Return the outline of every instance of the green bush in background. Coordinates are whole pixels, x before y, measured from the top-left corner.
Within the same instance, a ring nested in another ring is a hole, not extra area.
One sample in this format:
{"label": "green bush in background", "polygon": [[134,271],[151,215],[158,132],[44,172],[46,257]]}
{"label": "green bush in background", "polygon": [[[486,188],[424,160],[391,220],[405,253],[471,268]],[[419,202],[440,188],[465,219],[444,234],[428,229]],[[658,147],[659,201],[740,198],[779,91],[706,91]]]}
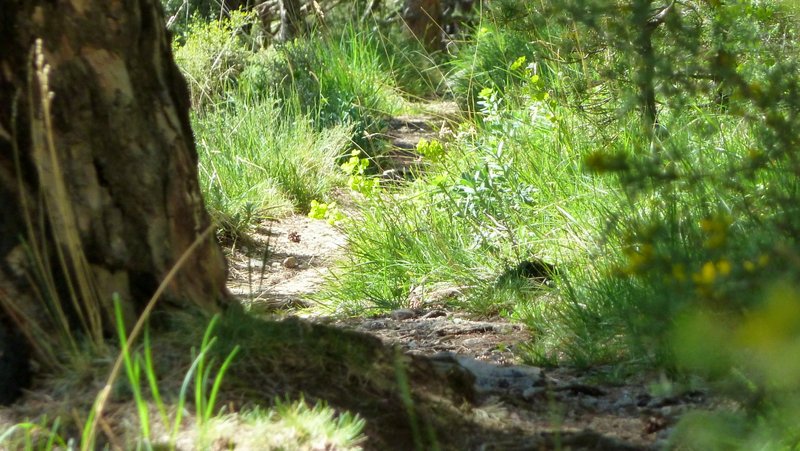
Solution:
{"label": "green bush in background", "polygon": [[319,129],[336,125],[348,124],[353,127],[352,139],[356,145],[366,150],[373,148],[371,135],[385,128],[385,118],[398,111],[402,104],[402,100],[395,87],[389,69],[385,67],[378,42],[366,33],[349,28],[340,34],[292,42],[278,48],[265,51],[253,56],[247,69],[241,76],[241,87],[247,95],[260,96],[268,95],[283,99],[296,99],[303,113],[313,117],[315,126]]}
{"label": "green bush in background", "polygon": [[229,17],[219,21],[206,21],[197,16],[189,23],[186,37],[183,43],[175,42],[173,46],[176,60],[189,85],[193,107],[199,112],[208,107],[229,100],[235,91],[239,75],[246,66],[253,53],[253,45],[249,44],[244,32],[253,19],[253,15],[234,11]]}

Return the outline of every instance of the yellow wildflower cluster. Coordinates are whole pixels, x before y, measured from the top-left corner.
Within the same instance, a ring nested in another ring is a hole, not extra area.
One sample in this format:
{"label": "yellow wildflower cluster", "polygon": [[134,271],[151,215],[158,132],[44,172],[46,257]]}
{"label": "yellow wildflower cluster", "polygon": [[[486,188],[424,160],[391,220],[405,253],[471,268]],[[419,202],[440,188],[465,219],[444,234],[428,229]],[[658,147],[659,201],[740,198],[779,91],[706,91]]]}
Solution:
{"label": "yellow wildflower cluster", "polygon": [[732,267],[730,262],[724,258],[716,262],[711,262],[711,261],[704,263],[698,271],[692,275],[692,279],[697,285],[704,286],[709,286],[719,279],[728,276],[731,272]]}
{"label": "yellow wildflower cluster", "polygon": [[[704,288],[708,288],[715,283],[730,275],[737,266],[727,259],[723,258],[716,261],[707,261],[700,266],[697,271],[689,274],[685,265],[681,263],[676,263],[671,266],[671,279],[680,282],[684,282],[690,280],[699,287]],[[752,273],[759,269],[766,267],[769,261],[769,256],[762,254],[758,258],[751,260],[744,260],[741,264],[741,269],[747,272]]]}
{"label": "yellow wildflower cluster", "polygon": [[758,269],[766,267],[769,262],[769,256],[765,254],[761,254],[757,259],[753,260],[745,260],[743,263],[743,268],[748,272],[754,272]]}

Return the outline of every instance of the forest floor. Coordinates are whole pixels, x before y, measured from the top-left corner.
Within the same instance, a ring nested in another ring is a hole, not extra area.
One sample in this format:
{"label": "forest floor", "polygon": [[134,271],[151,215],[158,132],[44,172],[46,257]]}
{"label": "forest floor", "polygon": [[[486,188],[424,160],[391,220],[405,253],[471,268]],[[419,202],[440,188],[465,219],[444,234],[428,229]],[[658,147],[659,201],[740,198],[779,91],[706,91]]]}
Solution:
{"label": "forest floor", "polygon": [[[481,424],[475,434],[495,425],[522,433],[518,439],[508,434],[500,441],[495,437],[475,437],[469,441],[485,449],[656,449],[664,447],[678,418],[689,410],[712,408],[717,402],[705,391],[674,392],[658,389],[659,375],[620,376],[611,366],[582,369],[563,367],[540,368],[521,364],[519,352],[531,338],[525,327],[502,318],[476,318],[451,308],[448,301],[461,294],[458,286],[437,285],[413,290],[409,298],[409,308],[374,317],[344,318],[329,315],[307,298],[317,291],[338,259],[343,257],[347,241],[343,234],[325,221],[294,216],[266,224],[255,234],[250,248],[230,249],[230,289],[253,311],[272,318],[288,316],[365,333],[377,337],[386,345],[398,347],[407,353],[427,357],[437,364],[457,365],[471,373],[475,398],[472,403],[473,420]],[[419,139],[437,136],[446,122],[435,114],[393,118],[388,134],[394,145],[395,162],[389,169],[402,172],[415,161],[414,149]],[[447,110],[448,105],[437,106],[438,111]]]}

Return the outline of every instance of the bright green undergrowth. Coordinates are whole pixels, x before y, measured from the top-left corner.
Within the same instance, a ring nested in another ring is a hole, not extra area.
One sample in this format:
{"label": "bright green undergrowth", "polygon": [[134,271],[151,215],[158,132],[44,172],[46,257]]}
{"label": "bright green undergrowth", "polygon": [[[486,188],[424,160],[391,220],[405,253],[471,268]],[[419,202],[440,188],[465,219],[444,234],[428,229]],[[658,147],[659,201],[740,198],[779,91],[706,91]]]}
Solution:
{"label": "bright green undergrowth", "polygon": [[245,31],[253,21],[253,15],[236,11],[224,20],[218,21],[214,20],[208,21],[196,17],[188,24],[186,33],[180,41],[176,39],[173,43],[175,59],[185,77],[189,87],[192,104],[195,109],[202,110],[207,107],[230,100],[234,95],[240,74],[257,48],[256,44]]}
{"label": "bright green undergrowth", "polygon": [[[526,322],[533,334],[526,357],[532,363],[589,365],[609,362],[638,369],[657,368],[678,382],[697,377],[740,402],[744,412],[761,420],[742,429],[746,415],[701,414],[686,418],[674,443],[704,443],[713,449],[763,447],[792,450],[798,436],[784,419],[797,414],[797,367],[780,362],[796,351],[799,334],[797,273],[797,164],[795,155],[798,125],[796,45],[784,37],[795,26],[789,9],[742,3],[726,5],[692,26],[669,24],[664,27],[679,38],[654,42],[670,61],[641,62],[635,30],[623,26],[628,17],[602,2],[592,2],[585,11],[562,10],[549,19],[536,8],[557,10],[555,1],[530,6],[510,1],[497,4],[533,20],[530,26],[485,22],[453,62],[450,82],[458,101],[476,111],[474,128],[467,126],[433,158],[420,148],[427,162],[410,185],[367,192],[356,219],[340,221],[350,240],[350,255],[323,296],[345,313],[382,312],[416,303],[419,288],[445,282],[463,289],[456,306],[482,315],[502,313]],[[689,80],[670,86],[656,85],[660,122],[653,128],[642,127],[641,74],[630,73],[652,63],[655,77],[680,77],[682,70],[693,70],[715,51],[720,59],[709,70],[728,84]],[[560,268],[553,284],[542,286],[521,278],[509,281],[504,275],[519,262],[538,257]],[[571,62],[557,54],[579,44],[584,56]],[[612,33],[595,35],[599,24],[586,10],[612,24]],[[715,26],[729,31],[722,45]],[[743,57],[725,60],[728,51]],[[617,52],[604,51],[612,42]]]}
{"label": "bright green undergrowth", "polygon": [[516,266],[525,261],[543,260],[564,268],[580,263],[597,211],[593,204],[608,193],[605,187],[582,169],[581,148],[567,132],[571,124],[558,108],[547,101],[544,86],[529,77],[518,97],[532,99],[522,108],[505,108],[496,92],[488,89],[482,93],[481,127],[465,125],[453,143],[423,142],[418,149],[426,161],[414,182],[397,189],[390,187],[366,193],[356,220],[340,222],[349,237],[350,259],[323,297],[335,302],[341,311],[352,313],[407,307],[412,289],[444,282],[464,288],[465,296],[459,300],[461,308],[481,314],[520,314],[522,308],[553,289],[525,283],[525,279],[508,277]]}
{"label": "bright green undergrowth", "polygon": [[340,413],[322,403],[311,405],[301,400],[293,402],[279,402],[271,409],[257,409],[236,414],[224,414],[213,418],[204,427],[201,444],[208,447],[225,440],[242,449],[286,449],[313,450],[321,447],[340,450],[360,450],[365,439],[362,433],[365,423],[360,417],[346,412]]}
{"label": "bright green undergrowth", "polygon": [[240,237],[266,218],[282,217],[293,212],[305,213],[314,201],[326,201],[331,190],[344,179],[336,164],[353,148],[374,156],[385,147],[382,141],[373,137],[385,128],[385,118],[406,107],[395,85],[391,59],[386,56],[385,42],[353,27],[343,27],[341,32],[320,37],[297,40],[282,46],[260,48],[252,27],[253,15],[236,13],[221,21],[194,19],[175,46],[176,59],[189,83],[195,113],[193,119],[200,158],[200,181],[209,211],[225,236]]}

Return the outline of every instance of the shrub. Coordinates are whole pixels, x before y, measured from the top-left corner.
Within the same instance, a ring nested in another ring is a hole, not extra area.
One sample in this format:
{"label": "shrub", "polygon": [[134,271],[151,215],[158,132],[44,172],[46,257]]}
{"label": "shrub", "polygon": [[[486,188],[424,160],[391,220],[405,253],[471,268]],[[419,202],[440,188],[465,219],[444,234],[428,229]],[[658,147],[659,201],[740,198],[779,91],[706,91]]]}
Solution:
{"label": "shrub", "polygon": [[244,68],[252,52],[243,37],[243,31],[252,20],[251,15],[240,12],[232,12],[229,17],[218,21],[207,21],[195,16],[190,24],[183,45],[177,42],[173,44],[176,61],[186,78],[190,88],[192,103],[195,109],[202,110],[209,105],[218,103],[229,97],[231,88],[235,86],[238,75]]}
{"label": "shrub", "polygon": [[490,89],[502,95],[512,86],[524,83],[528,63],[519,65],[518,61],[537,61],[533,46],[525,35],[519,32],[495,25],[487,20],[483,22],[480,28],[475,34],[473,43],[460,50],[450,64],[453,68],[448,75],[448,82],[453,93],[463,109],[473,113],[478,110],[479,93],[485,89]]}

